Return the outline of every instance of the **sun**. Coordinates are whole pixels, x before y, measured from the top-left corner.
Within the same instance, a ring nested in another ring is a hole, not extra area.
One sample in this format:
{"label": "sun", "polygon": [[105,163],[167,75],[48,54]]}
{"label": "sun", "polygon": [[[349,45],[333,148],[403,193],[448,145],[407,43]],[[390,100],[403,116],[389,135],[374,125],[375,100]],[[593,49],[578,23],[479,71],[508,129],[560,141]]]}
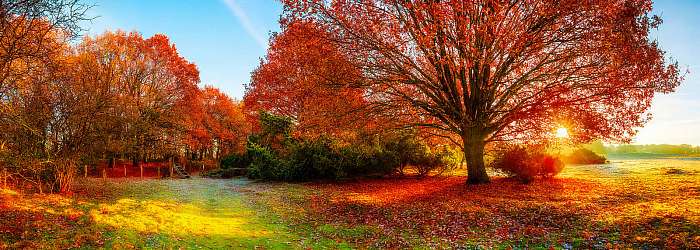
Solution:
{"label": "sun", "polygon": [[567,128],[561,127],[556,130],[556,137],[559,138],[568,138],[569,136],[569,134]]}

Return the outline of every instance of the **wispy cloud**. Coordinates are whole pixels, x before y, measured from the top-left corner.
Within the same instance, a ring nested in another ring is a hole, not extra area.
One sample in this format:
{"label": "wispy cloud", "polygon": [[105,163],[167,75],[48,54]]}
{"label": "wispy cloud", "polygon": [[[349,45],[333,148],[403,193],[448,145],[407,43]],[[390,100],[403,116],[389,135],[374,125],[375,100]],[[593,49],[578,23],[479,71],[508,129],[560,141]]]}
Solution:
{"label": "wispy cloud", "polygon": [[255,28],[245,10],[241,8],[235,0],[222,0],[228,8],[234,15],[238,20],[250,37],[254,39],[261,47],[261,48],[266,49],[268,45],[267,40],[263,34],[262,34]]}

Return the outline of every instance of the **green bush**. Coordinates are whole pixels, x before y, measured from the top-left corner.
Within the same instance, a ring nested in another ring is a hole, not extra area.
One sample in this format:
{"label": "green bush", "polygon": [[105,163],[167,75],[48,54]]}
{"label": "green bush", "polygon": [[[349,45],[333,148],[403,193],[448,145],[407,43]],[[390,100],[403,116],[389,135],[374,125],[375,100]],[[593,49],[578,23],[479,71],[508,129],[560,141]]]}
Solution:
{"label": "green bush", "polygon": [[377,145],[349,145],[339,150],[341,157],[340,165],[344,169],[348,176],[381,176],[393,173],[399,166],[399,161],[395,152],[388,151]]}
{"label": "green bush", "polygon": [[564,163],[557,157],[547,154],[542,149],[530,148],[530,149],[520,146],[515,146],[506,149],[498,153],[491,164],[491,167],[498,171],[502,172],[523,182],[524,183],[528,183],[532,181],[537,177],[552,177],[559,173],[564,167]]}
{"label": "green bush", "polygon": [[[338,179],[368,176],[382,176],[398,172],[402,173],[407,166],[414,167],[421,176],[426,175],[431,172],[453,166],[458,162],[453,153],[445,148],[433,152],[411,131],[398,132],[382,136],[374,136],[365,138],[366,140],[349,144],[342,144],[336,139],[324,136],[314,139],[296,139],[291,136],[293,122],[288,118],[282,117],[261,111],[259,118],[262,132],[249,136],[245,154],[231,155],[221,159],[221,170],[247,168],[248,177],[255,179],[286,181],[304,181],[322,179]],[[212,176],[218,177],[231,176],[225,171],[213,172]]]}
{"label": "green bush", "polygon": [[254,143],[248,143],[247,148],[247,153],[251,160],[247,174],[250,178],[257,179],[278,180],[282,180],[286,179],[287,165],[283,159],[278,158],[274,152],[268,148]]}
{"label": "green bush", "polygon": [[376,146],[372,146],[353,144],[345,146],[340,146],[336,140],[328,137],[321,137],[314,140],[307,140],[299,141],[289,147],[288,163],[284,179],[290,181],[302,181],[320,179],[331,179],[336,180],[346,178],[369,176],[380,176],[388,174],[394,171],[398,165],[396,154]]}
{"label": "green bush", "polygon": [[570,154],[564,158],[566,163],[575,164],[603,164],[607,162],[607,160],[605,157],[598,155],[594,152],[588,149],[581,148],[574,151]]}
{"label": "green bush", "polygon": [[286,179],[296,181],[316,179],[338,179],[347,176],[344,166],[340,163],[343,157],[338,150],[334,148],[334,141],[326,137],[322,137],[316,140],[310,140],[297,143],[291,147],[289,158],[289,168],[286,174]]}
{"label": "green bush", "polygon": [[456,152],[447,148],[443,148],[439,150],[430,151],[427,147],[422,153],[416,155],[416,157],[410,161],[412,166],[414,166],[419,176],[425,176],[434,171],[441,173],[447,170],[453,169],[458,166],[460,162],[460,158],[458,156],[461,152]]}
{"label": "green bush", "polygon": [[250,156],[246,153],[242,153],[244,154],[233,154],[222,158],[220,162],[220,168],[223,169],[242,168],[246,168],[250,165],[251,161]]}
{"label": "green bush", "polygon": [[221,169],[216,169],[209,171],[206,172],[202,174],[203,177],[216,178],[222,178],[226,179],[236,177],[242,176],[246,175],[247,169],[247,168],[243,169],[239,168],[219,168]]}

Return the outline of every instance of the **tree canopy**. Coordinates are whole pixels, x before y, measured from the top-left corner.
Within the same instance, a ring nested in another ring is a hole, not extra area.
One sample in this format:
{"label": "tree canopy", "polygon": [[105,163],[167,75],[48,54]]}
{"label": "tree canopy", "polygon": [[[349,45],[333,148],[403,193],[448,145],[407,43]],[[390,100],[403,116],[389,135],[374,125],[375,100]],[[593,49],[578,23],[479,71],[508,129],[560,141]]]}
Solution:
{"label": "tree canopy", "polygon": [[464,148],[469,170],[468,183],[488,182],[483,161],[484,146],[488,143],[505,141],[546,142],[559,126],[567,126],[574,140],[585,142],[595,138],[627,142],[649,118],[647,111],[655,94],[672,92],[680,83],[682,78],[675,63],[668,63],[664,53],[649,36],[649,31],[662,23],[659,17],[649,15],[651,4],[650,0],[608,1],[550,1],[532,0],[510,1],[474,0],[430,1],[357,0],[339,1],[306,0],[284,0],[283,24],[302,22],[312,23],[324,30],[327,37],[324,42],[336,46],[352,66],[361,73],[360,79],[368,102],[378,105],[412,109],[421,117],[432,117],[415,124],[445,131],[448,137]]}

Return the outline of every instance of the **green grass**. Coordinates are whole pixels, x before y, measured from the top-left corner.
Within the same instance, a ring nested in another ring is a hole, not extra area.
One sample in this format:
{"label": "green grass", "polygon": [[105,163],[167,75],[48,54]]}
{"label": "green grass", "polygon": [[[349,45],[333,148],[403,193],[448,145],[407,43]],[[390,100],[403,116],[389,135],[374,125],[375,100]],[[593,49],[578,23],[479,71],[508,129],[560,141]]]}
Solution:
{"label": "green grass", "polygon": [[538,181],[528,186],[501,178],[488,185],[465,187],[464,177],[366,180],[338,183],[276,183],[252,182],[245,179],[222,180],[195,178],[186,180],[128,179],[78,179],[75,195],[21,195],[9,190],[0,190],[0,249],[63,249],[67,248],[90,249],[134,248],[145,249],[229,249],[233,248],[296,249],[404,248],[425,249],[461,247],[466,249],[487,248],[505,249],[509,247],[539,249],[572,247],[577,248],[694,248],[700,246],[700,161],[673,159],[622,159],[605,165],[569,166],[556,179]]}
{"label": "green grass", "polygon": [[[22,235],[25,228],[9,228],[6,235],[0,235],[0,247],[61,248],[70,247],[105,248],[141,248],[156,249],[185,248],[189,249],[202,248],[253,248],[257,246],[264,246],[269,249],[287,249],[298,244],[298,237],[290,233],[287,227],[272,216],[267,216],[254,209],[238,189],[247,184],[245,180],[216,180],[195,178],[187,180],[130,180],[104,181],[97,179],[80,180],[79,190],[86,191],[69,198],[57,196],[44,196],[10,197],[14,202],[8,205],[15,211],[5,211],[1,217],[14,218],[10,212],[21,215],[35,212],[37,216],[21,219],[24,224],[39,223],[43,226],[38,228],[38,234],[27,237]],[[79,217],[73,223],[70,217],[71,212]],[[60,221],[65,224],[51,225],[54,221]],[[38,215],[46,221],[41,222]],[[79,243],[75,244],[75,237]]]}
{"label": "green grass", "polygon": [[94,208],[90,210],[90,214],[97,224],[113,232],[112,236],[105,243],[105,247],[110,248],[114,247],[161,248],[181,247],[190,248],[225,248],[240,247],[249,248],[263,245],[273,249],[288,248],[295,239],[284,226],[260,215],[247,204],[245,198],[235,190],[246,182],[240,181],[191,179],[186,180],[152,181],[130,183],[122,193],[131,195],[119,197],[116,202],[100,203]]}

